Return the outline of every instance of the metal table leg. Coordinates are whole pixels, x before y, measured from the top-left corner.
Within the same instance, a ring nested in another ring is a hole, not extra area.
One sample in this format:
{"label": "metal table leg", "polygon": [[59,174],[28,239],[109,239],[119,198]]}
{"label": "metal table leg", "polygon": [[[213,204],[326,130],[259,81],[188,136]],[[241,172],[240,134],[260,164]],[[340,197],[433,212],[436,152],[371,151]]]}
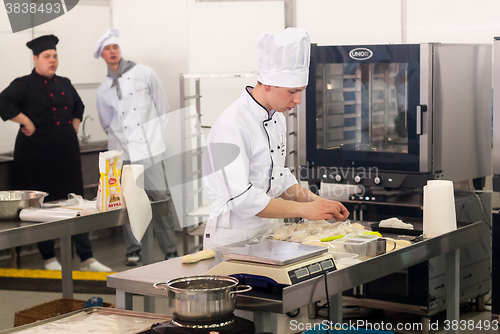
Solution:
{"label": "metal table leg", "polygon": [[62,292],[63,298],[73,298],[73,291],[72,268],[72,251],[71,236],[60,237],[61,247],[61,255],[62,277]]}
{"label": "metal table leg", "polygon": [[343,321],[343,315],[342,310],[343,312],[342,299],[342,293],[341,293],[331,296],[330,297],[330,319],[333,324],[338,324],[342,325]]}
{"label": "metal table leg", "polygon": [[[153,228],[151,223],[146,231],[144,236],[142,240],[143,246],[142,250],[143,256],[143,264],[146,265],[150,264],[154,262],[153,234]],[[144,311],[146,312],[155,313],[155,298],[151,296],[146,296],[145,294],[144,299]]]}
{"label": "metal table leg", "polygon": [[133,310],[133,295],[130,293],[125,292],[124,290],[116,289],[116,307],[117,309],[128,310]]}
{"label": "metal table leg", "polygon": [[277,327],[278,327],[277,317],[277,313],[263,312],[253,312],[254,316],[254,324],[255,322],[256,333],[263,332],[278,333]]}
{"label": "metal table leg", "polygon": [[460,297],[459,293],[460,287],[460,278],[459,274],[460,270],[460,248],[455,250],[447,253],[446,256],[447,277],[446,278],[447,282],[446,303],[447,307],[446,312],[447,320],[449,320],[450,328],[446,333],[451,334],[459,333],[458,329],[453,329],[453,324],[458,324],[460,319],[459,318],[459,311]]}
{"label": "metal table leg", "polygon": [[317,302],[315,302],[308,305],[308,318],[311,319],[316,319],[317,317]]}

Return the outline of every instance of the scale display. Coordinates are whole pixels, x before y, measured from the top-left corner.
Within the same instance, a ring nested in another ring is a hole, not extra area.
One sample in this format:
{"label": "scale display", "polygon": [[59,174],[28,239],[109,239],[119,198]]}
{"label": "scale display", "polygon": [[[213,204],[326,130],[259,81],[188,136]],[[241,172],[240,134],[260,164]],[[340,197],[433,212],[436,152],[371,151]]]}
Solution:
{"label": "scale display", "polygon": [[260,280],[268,282],[272,281],[274,286],[286,286],[298,283],[325,274],[323,273],[337,270],[331,254],[327,252],[320,255],[283,266],[243,261],[234,259],[223,261],[208,271],[205,275],[229,275],[238,278],[250,278],[253,280]]}
{"label": "scale display", "polygon": [[331,258],[326,260],[321,260],[315,263],[304,266],[294,270],[288,272],[289,277],[292,284],[298,283],[314,277],[322,275],[325,272],[329,272],[337,269],[336,268],[334,262]]}

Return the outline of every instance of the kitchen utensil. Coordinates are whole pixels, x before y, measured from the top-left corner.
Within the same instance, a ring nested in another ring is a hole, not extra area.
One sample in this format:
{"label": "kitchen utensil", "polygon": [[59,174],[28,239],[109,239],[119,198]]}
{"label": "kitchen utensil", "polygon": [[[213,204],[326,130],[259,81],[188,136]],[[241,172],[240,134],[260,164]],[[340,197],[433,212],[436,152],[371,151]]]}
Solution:
{"label": "kitchen utensil", "polygon": [[374,231],[377,231],[383,233],[400,234],[417,236],[421,234],[422,234],[422,230],[414,229],[415,230],[398,228],[383,227],[379,227],[379,222],[372,222],[374,223],[369,223],[370,228]]}
{"label": "kitchen utensil", "polygon": [[182,277],[165,282],[155,283],[154,286],[157,289],[162,289],[168,292],[170,310],[173,314],[175,319],[179,321],[207,323],[212,323],[232,316],[235,308],[235,294],[250,291],[253,287],[246,285],[238,285],[238,279],[228,276],[214,276],[201,275],[199,276],[190,276]]}
{"label": "kitchen utensil", "polygon": [[19,212],[23,209],[33,207],[40,208],[44,197],[48,195],[48,193],[39,191],[0,191],[0,220],[19,220]]}

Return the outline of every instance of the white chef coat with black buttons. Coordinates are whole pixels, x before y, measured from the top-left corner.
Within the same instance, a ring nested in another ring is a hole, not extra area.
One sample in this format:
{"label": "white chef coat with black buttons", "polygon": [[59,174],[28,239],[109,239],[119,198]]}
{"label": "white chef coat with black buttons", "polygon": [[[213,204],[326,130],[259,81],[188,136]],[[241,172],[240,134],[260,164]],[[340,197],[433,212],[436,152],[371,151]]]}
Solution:
{"label": "white chef coat with black buttons", "polygon": [[[271,220],[255,216],[267,206],[271,198],[277,198],[290,187],[297,183],[296,179],[285,166],[286,150],[286,120],[284,115],[273,110],[269,112],[251,96],[252,87],[246,87],[239,99],[226,109],[213,126],[207,139],[208,167],[204,166],[205,195],[213,201],[210,207],[210,215],[205,229],[204,248],[211,248],[218,247],[252,238],[263,233],[271,227]],[[229,161],[227,166],[217,166],[217,162],[212,159],[225,160],[220,158],[224,151],[231,152],[230,146],[224,149],[222,143],[232,144],[240,148],[236,159]]]}
{"label": "white chef coat with black buttons", "polygon": [[161,139],[161,133],[152,134],[148,127],[159,129],[153,125],[157,124],[154,120],[160,121],[162,115],[166,115],[169,110],[169,104],[165,92],[155,71],[147,66],[138,64],[123,74],[118,80],[122,95],[122,99],[117,98],[116,87],[112,87],[112,78],[107,77],[99,87],[97,93],[97,106],[99,118],[102,126],[108,137],[108,150],[123,150],[123,159],[136,161],[148,158],[151,154],[150,146],[153,139]]}

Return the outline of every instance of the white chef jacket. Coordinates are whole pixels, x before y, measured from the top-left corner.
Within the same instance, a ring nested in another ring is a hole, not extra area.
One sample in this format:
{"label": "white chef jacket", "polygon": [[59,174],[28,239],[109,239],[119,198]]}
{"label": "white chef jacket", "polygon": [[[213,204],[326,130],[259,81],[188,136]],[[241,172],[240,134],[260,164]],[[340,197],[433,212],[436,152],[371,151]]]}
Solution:
{"label": "white chef jacket", "polygon": [[166,123],[166,115],[169,110],[169,104],[165,92],[157,75],[153,69],[144,65],[138,64],[123,74],[118,80],[122,94],[122,100],[118,99],[115,87],[111,87],[113,79],[108,76],[99,87],[97,93],[97,109],[101,124],[108,137],[108,149],[123,151],[123,160],[140,161],[162,153],[165,149],[161,136],[161,130]]}
{"label": "white chef jacket", "polygon": [[[271,198],[276,198],[298,181],[288,169],[284,167],[286,155],[286,120],[283,114],[272,110],[271,114],[251,96],[252,87],[246,87],[239,99],[226,109],[213,126],[207,140],[207,153],[204,166],[205,195],[214,202],[209,208],[210,214],[205,231],[204,248],[211,248],[218,247],[252,238],[265,232],[270,226],[270,220],[255,216],[267,206]],[[229,146],[221,151],[219,143],[235,144],[239,149],[239,153],[236,159],[224,167],[216,167],[218,158],[231,150]]]}

